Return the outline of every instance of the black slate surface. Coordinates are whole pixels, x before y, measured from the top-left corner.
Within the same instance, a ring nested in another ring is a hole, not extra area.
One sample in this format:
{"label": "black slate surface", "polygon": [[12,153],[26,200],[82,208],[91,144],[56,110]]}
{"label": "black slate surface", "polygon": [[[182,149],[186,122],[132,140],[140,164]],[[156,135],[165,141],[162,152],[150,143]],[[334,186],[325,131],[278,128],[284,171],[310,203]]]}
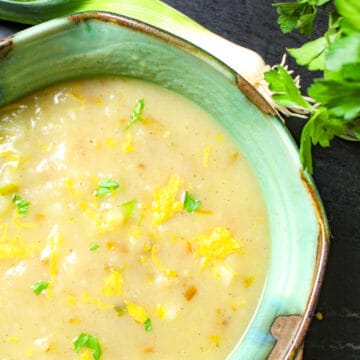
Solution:
{"label": "black slate surface", "polygon": [[[305,342],[304,360],[360,360],[360,207],[360,143],[352,143],[336,138],[329,149],[315,148],[314,153],[314,178],[326,210],[331,230],[331,246],[326,275],[317,308],[324,316],[323,320],[313,320]],[[276,22],[277,16],[271,0],[164,0],[169,4],[183,12],[214,32],[234,42],[252,49],[261,54],[268,64],[279,63],[286,47],[299,47],[303,40],[302,35],[295,34],[282,35]],[[287,124],[297,142],[304,122],[298,119],[290,119]],[[0,38],[22,28],[22,26],[0,21]],[[289,64],[302,76],[302,85],[306,88],[314,75],[295,66],[290,59]],[[326,13],[321,10],[315,34],[321,34],[321,30],[326,27]]]}

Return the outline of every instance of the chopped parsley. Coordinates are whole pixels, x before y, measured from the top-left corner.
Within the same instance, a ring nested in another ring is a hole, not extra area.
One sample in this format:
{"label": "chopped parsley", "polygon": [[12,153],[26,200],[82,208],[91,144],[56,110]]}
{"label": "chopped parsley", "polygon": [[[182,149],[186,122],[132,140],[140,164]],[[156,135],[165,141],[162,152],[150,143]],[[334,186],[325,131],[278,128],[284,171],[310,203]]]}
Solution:
{"label": "chopped parsley", "polygon": [[32,286],[32,288],[33,292],[38,296],[44,291],[48,288],[49,284],[49,282],[44,281],[40,281],[36,283]]}
{"label": "chopped parsley", "polygon": [[146,332],[150,332],[152,329],[152,323],[150,317],[149,319],[148,317],[144,323],[144,328]]}
{"label": "chopped parsley", "polygon": [[89,248],[90,251],[95,251],[100,248],[99,244],[95,243],[94,243],[90,245]]}
{"label": "chopped parsley", "polygon": [[27,214],[29,206],[30,206],[30,202],[24,199],[19,195],[15,193],[12,200],[14,204],[15,203],[17,210],[18,214],[24,216]]}
{"label": "chopped parsley", "polygon": [[133,124],[142,120],[141,117],[143,110],[145,102],[145,100],[143,99],[139,99],[141,100],[138,100],[134,108],[133,113],[130,120],[127,124],[125,128],[125,130],[129,129]]}
{"label": "chopped parsley", "polygon": [[133,214],[135,210],[138,203],[138,201],[136,200],[132,200],[122,204],[122,208],[125,220],[128,220]]}
{"label": "chopped parsley", "polygon": [[119,188],[119,183],[111,179],[107,178],[103,180],[102,180],[98,183],[98,187],[95,191],[95,196],[102,197],[103,197],[109,194],[113,191]]}
{"label": "chopped parsley", "polygon": [[81,333],[73,342],[75,351],[78,354],[82,348],[88,348],[93,351],[92,352],[93,358],[95,360],[100,360],[102,353],[102,351],[98,340],[97,337],[95,337],[85,333]]}
{"label": "chopped parsley", "polygon": [[183,205],[184,203],[184,208],[190,213],[194,212],[201,204],[201,201],[194,198],[187,192],[186,191],[184,198]]}

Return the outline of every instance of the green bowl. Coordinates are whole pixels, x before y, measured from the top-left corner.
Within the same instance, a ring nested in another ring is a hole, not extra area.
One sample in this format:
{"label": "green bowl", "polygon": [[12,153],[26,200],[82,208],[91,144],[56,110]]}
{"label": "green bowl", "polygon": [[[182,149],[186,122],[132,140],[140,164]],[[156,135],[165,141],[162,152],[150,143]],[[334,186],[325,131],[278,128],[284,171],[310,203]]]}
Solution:
{"label": "green bowl", "polygon": [[0,107],[12,102],[34,91],[64,80],[104,75],[125,76],[153,82],[187,97],[204,109],[229,133],[250,164],[259,182],[268,212],[271,236],[271,252],[268,273],[262,296],[257,309],[247,330],[229,356],[228,360],[286,359],[295,357],[302,343],[312,315],[322,279],[328,250],[328,229],[323,209],[311,178],[301,167],[298,150],[293,140],[280,120],[271,114],[271,108],[244,79],[214,57],[191,44],[170,34],[136,20],[108,13],[89,12],[53,20],[33,27],[0,41]]}

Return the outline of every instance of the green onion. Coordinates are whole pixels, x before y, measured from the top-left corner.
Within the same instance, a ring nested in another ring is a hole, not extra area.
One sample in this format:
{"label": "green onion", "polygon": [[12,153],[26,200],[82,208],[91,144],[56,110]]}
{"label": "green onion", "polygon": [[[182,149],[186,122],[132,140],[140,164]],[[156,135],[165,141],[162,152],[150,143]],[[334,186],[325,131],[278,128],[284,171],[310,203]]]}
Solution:
{"label": "green onion", "polygon": [[184,203],[184,208],[190,213],[194,212],[201,204],[201,201],[194,198],[187,192],[186,191],[184,198],[183,205]]}
{"label": "green onion", "polygon": [[17,210],[18,214],[24,216],[27,214],[29,206],[30,206],[30,202],[24,199],[19,195],[15,193],[12,200],[14,204],[15,203]]}
{"label": "green onion", "polygon": [[128,220],[133,214],[137,206],[138,202],[137,200],[131,200],[131,201],[121,204],[125,220]]}
{"label": "green onion", "polygon": [[44,291],[48,288],[49,284],[49,282],[44,281],[40,281],[36,283],[32,286],[32,288],[33,292],[38,296]]}
{"label": "green onion", "polygon": [[141,121],[141,117],[143,110],[145,102],[144,99],[139,99],[141,100],[138,100],[133,111],[133,113],[130,120],[127,125],[126,124],[125,130],[129,129],[134,123]]}
{"label": "green onion", "polygon": [[99,249],[100,246],[96,243],[94,243],[90,245],[89,248],[90,251],[97,251],[95,250]]}
{"label": "green onion", "polygon": [[102,353],[102,351],[98,340],[97,337],[95,337],[85,333],[81,333],[74,341],[73,343],[75,351],[78,354],[82,348],[88,348],[92,350],[93,359],[96,360],[100,360]]}
{"label": "green onion", "polygon": [[107,179],[102,180],[98,183],[98,187],[95,191],[95,196],[102,197],[103,197],[109,194],[113,191],[119,188],[120,184],[115,181],[111,179],[107,178]]}
{"label": "green onion", "polygon": [[146,332],[150,332],[152,329],[152,323],[150,318],[149,318],[145,321],[144,325],[144,328]]}

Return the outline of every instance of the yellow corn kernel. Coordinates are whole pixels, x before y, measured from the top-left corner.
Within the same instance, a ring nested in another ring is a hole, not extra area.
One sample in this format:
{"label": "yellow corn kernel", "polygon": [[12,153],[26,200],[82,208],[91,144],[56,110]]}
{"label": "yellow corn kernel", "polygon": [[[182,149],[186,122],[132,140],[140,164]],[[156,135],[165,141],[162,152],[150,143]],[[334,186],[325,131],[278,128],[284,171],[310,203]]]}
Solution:
{"label": "yellow corn kernel", "polygon": [[220,337],[217,335],[210,335],[209,338],[212,343],[215,344],[215,345],[217,348],[220,344]]}
{"label": "yellow corn kernel", "polygon": [[17,343],[21,340],[17,337],[15,336],[9,336],[7,339],[8,342],[11,343]]}
{"label": "yellow corn kernel", "polygon": [[125,153],[129,153],[134,151],[135,148],[134,147],[132,136],[128,131],[125,136],[125,140],[122,145],[122,148]]}
{"label": "yellow corn kernel", "polygon": [[87,349],[89,348],[81,350],[79,354],[80,358],[80,360],[91,360],[93,359],[92,354],[92,353],[91,349]]}
{"label": "yellow corn kernel", "polygon": [[102,308],[113,308],[113,305],[108,304],[103,302],[99,299],[94,297],[89,296],[86,292],[83,292],[80,300],[79,303],[96,305],[97,307]]}
{"label": "yellow corn kernel", "polygon": [[67,298],[67,304],[70,306],[74,306],[75,304],[75,297],[71,295],[68,295]]}
{"label": "yellow corn kernel", "polygon": [[129,314],[136,322],[143,323],[149,318],[149,316],[145,309],[142,307],[130,301],[125,301],[126,306]]}
{"label": "yellow corn kernel", "polygon": [[122,291],[122,286],[124,281],[122,275],[122,274],[119,270],[111,269],[111,274],[106,277],[104,281],[104,286],[102,289],[102,293],[107,296],[112,296],[121,295]]}
{"label": "yellow corn kernel", "polygon": [[207,264],[212,263],[217,260],[222,260],[230,254],[239,253],[243,252],[243,245],[239,242],[235,240],[229,230],[225,228],[221,227],[215,227],[211,233],[205,233],[197,235],[194,240],[198,247],[196,254],[204,259],[203,266],[205,267]]}
{"label": "yellow corn kernel", "polygon": [[161,319],[164,319],[166,315],[166,313],[167,311],[165,306],[161,304],[157,304],[156,307],[156,312],[157,316]]}
{"label": "yellow corn kernel", "polygon": [[255,276],[253,275],[249,276],[246,276],[244,279],[244,284],[245,288],[249,288],[254,282],[255,280]]}
{"label": "yellow corn kernel", "polygon": [[105,140],[106,145],[111,148],[115,148],[117,145],[117,143],[113,138],[109,137]]}
{"label": "yellow corn kernel", "polygon": [[206,148],[205,146],[203,157],[203,165],[206,169],[209,165],[209,163],[210,157],[211,149],[208,145]]}
{"label": "yellow corn kernel", "polygon": [[152,209],[152,226],[157,226],[161,224],[171,218],[175,213],[181,211],[183,208],[183,203],[176,199],[182,183],[179,177],[175,175],[170,178],[168,182],[164,187],[156,189],[153,194]]}

